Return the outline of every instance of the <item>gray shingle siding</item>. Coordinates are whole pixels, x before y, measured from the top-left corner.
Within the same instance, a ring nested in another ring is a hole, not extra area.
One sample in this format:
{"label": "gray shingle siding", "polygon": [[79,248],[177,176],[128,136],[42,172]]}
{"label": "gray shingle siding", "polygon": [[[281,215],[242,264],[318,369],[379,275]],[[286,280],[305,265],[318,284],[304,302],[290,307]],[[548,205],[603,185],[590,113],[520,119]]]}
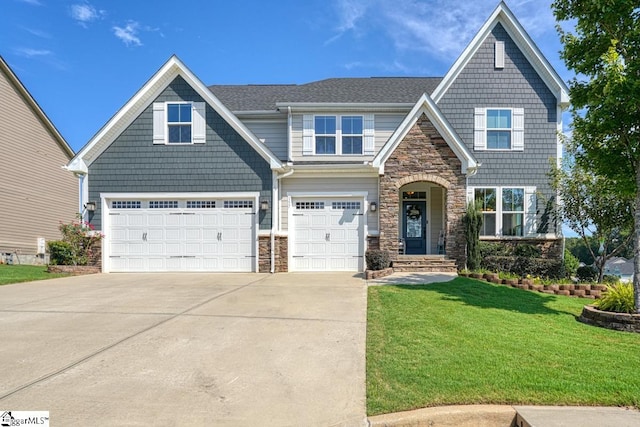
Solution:
{"label": "gray shingle siding", "polygon": [[[206,110],[207,135],[205,144],[189,145],[153,145],[153,114],[151,103],[145,110],[89,167],[89,200],[100,200],[100,193],[111,192],[123,193],[132,192],[260,192],[260,198],[271,200],[272,176],[269,164],[208,104]],[[203,100],[181,77],[177,77],[155,101],[183,101],[202,102]],[[260,229],[269,229],[271,225],[271,211],[260,212]],[[97,229],[101,229],[101,216],[98,208],[92,220]]]}
{"label": "gray shingle siding", "polygon": [[[539,224],[544,224],[545,201],[554,199],[556,194],[550,189],[548,174],[550,159],[557,157],[557,100],[541,78],[501,25],[497,24],[485,41],[439,102],[439,107],[477,160],[482,164],[475,176],[469,178],[468,182],[469,186],[537,186],[538,193],[543,196],[538,198]],[[524,108],[524,151],[504,152],[480,151],[474,150],[474,111],[475,107],[499,107]],[[496,40],[505,42],[505,69],[494,69],[494,44]],[[554,232],[553,228],[539,228],[538,232]]]}

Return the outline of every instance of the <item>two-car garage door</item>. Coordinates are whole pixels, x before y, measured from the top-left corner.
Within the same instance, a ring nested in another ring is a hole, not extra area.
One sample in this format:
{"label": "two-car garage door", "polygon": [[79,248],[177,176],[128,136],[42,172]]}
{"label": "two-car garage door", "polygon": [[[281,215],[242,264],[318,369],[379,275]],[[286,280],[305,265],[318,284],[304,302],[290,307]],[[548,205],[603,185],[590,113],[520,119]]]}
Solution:
{"label": "two-car garage door", "polygon": [[107,230],[108,251],[107,258],[109,272],[205,271],[248,272],[255,270],[255,236],[256,220],[253,200],[223,199],[166,199],[107,200]]}
{"label": "two-car garage door", "polygon": [[355,199],[333,198],[301,198],[292,200],[291,209],[292,242],[291,244],[290,271],[362,271],[364,260],[364,231],[363,208],[361,200]]}

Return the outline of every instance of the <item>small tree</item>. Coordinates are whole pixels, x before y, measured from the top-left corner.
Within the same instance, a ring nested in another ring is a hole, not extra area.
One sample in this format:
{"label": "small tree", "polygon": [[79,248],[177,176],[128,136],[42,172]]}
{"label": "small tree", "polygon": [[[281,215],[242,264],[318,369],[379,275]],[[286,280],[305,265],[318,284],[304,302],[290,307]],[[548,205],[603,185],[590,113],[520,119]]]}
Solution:
{"label": "small tree", "polygon": [[467,255],[466,259],[467,269],[474,270],[480,268],[481,262],[479,238],[483,222],[482,212],[479,203],[475,202],[468,202],[466,211],[462,219],[465,231],[466,247]]}
{"label": "small tree", "polygon": [[[580,164],[574,164],[568,156],[563,168],[552,167],[551,178],[551,184],[558,193],[561,203],[557,206],[557,210],[565,224],[580,236],[590,254],[598,273],[598,282],[602,283],[606,261],[624,251],[630,243],[633,234],[629,232],[634,227],[633,208],[634,210],[633,196],[623,197],[614,190],[608,178],[597,175],[587,170]],[[567,150],[571,155],[577,148],[568,143]],[[590,243],[594,239],[600,243],[595,249]]]}

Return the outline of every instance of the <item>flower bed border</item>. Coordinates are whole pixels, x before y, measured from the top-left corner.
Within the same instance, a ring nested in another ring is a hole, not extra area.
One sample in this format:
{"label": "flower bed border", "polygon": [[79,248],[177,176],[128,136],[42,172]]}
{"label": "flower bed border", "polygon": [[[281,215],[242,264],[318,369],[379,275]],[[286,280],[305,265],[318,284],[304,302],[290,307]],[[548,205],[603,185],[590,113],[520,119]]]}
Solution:
{"label": "flower bed border", "polygon": [[593,306],[589,305],[583,307],[582,314],[578,317],[578,321],[590,325],[621,331],[640,333],[640,314],[636,314],[618,313],[599,310]]}
{"label": "flower bed border", "polygon": [[73,275],[83,275],[100,273],[101,271],[100,266],[83,266],[61,265],[49,265],[47,269],[48,273],[65,273]]}

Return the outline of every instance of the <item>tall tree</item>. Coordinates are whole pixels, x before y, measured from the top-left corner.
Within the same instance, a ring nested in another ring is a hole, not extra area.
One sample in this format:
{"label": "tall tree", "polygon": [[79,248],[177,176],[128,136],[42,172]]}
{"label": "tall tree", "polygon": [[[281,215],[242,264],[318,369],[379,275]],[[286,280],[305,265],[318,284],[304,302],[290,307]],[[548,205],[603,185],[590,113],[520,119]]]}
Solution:
{"label": "tall tree", "polygon": [[[598,283],[603,281],[606,260],[621,254],[627,247],[634,236],[629,232],[633,229],[634,219],[633,213],[634,199],[632,195],[623,196],[615,190],[615,186],[607,177],[603,177],[584,169],[582,165],[574,163],[571,156],[565,158],[564,168],[553,167],[551,175],[551,185],[557,192],[561,201],[557,207],[557,211],[566,225],[580,236],[598,272]],[[567,150],[570,155],[575,147],[569,142],[567,146]],[[595,248],[592,242],[596,241]]]}
{"label": "tall tree", "polygon": [[[573,121],[573,139],[581,148],[575,159],[587,169],[609,179],[609,184],[621,195],[631,195],[635,198],[634,215],[634,291],[635,311],[640,313],[640,108],[640,0],[555,0],[552,5],[556,17],[559,22],[558,29],[563,45],[561,55],[569,69],[575,71],[577,76],[570,84]],[[562,23],[574,24],[573,28],[563,29]]]}

